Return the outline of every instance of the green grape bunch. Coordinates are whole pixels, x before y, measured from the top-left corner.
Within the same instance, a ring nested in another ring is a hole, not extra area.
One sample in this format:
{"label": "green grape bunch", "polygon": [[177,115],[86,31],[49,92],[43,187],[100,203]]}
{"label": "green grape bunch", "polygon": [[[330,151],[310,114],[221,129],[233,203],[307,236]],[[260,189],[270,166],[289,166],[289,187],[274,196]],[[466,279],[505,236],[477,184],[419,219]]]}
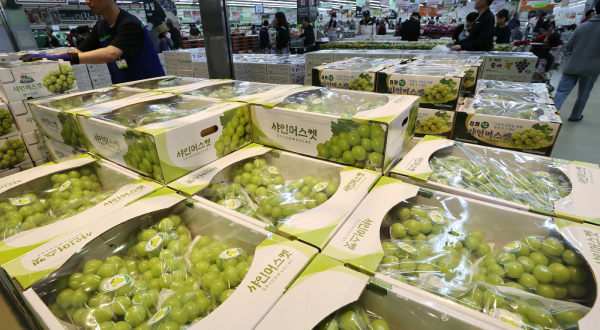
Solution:
{"label": "green grape bunch", "polygon": [[391,329],[387,321],[373,313],[365,311],[365,309],[357,303],[353,303],[338,310],[333,316],[329,316],[323,319],[313,330],[322,330],[333,329],[331,323],[335,321],[335,329],[344,330],[354,329],[357,330],[387,330]]}
{"label": "green grape bunch", "polygon": [[163,180],[163,176],[157,151],[156,146],[151,136],[143,134],[138,135],[129,131],[125,134],[128,145],[127,153],[123,157],[124,162],[125,160],[126,165],[145,174],[154,180],[161,181]]}
{"label": "green grape bunch", "polygon": [[220,158],[229,154],[244,145],[251,142],[251,134],[250,136],[251,128],[249,118],[249,112],[244,110],[241,106],[236,109],[231,109],[226,111],[223,116],[220,117],[222,128],[222,132],[219,140],[214,143],[214,149],[215,147],[217,157]]}
{"label": "green grape bunch", "polygon": [[[367,122],[346,132],[335,134],[328,141],[317,144],[317,157],[324,159],[342,163],[365,169],[375,170],[382,167],[386,133],[379,124]],[[332,121],[332,127],[336,124]],[[331,129],[335,132],[337,130]]]}
{"label": "green grape bunch", "polygon": [[59,113],[58,116],[60,122],[62,126],[61,135],[65,144],[69,145],[83,148],[85,146],[78,123],[74,116],[62,113]]}
{"label": "green grape bunch", "polygon": [[537,149],[547,147],[549,146],[552,139],[552,137],[548,137],[542,130],[532,128],[530,129],[525,129],[521,132],[516,132],[511,134],[510,140],[508,141],[507,146],[511,148],[524,149]]}
{"label": "green grape bunch", "polygon": [[26,147],[21,139],[7,139],[2,147],[0,147],[0,169],[6,169],[20,163],[24,161],[27,153]]}
{"label": "green grape bunch", "polygon": [[54,108],[62,111],[83,107],[84,105],[83,100],[81,96],[78,96],[74,97],[69,97],[50,101],[50,105]]}
{"label": "green grape bunch", "polygon": [[237,97],[265,92],[272,89],[275,85],[261,83],[236,81],[226,85],[211,86],[199,89],[193,91],[187,94],[198,96],[201,96],[226,100]]}
{"label": "green grape bunch", "polygon": [[359,77],[351,81],[348,85],[348,89],[353,90],[372,92],[374,89],[374,85],[372,81],[372,76],[368,74],[360,74]]}
{"label": "green grape bunch", "polygon": [[0,135],[5,135],[11,132],[12,126],[13,128],[14,121],[8,109],[0,108],[0,118],[1,128]]}
{"label": "green grape bunch", "polygon": [[54,93],[62,93],[66,91],[71,89],[76,80],[71,67],[68,65],[59,64],[59,70],[49,72],[43,79],[43,85],[49,92]]}
{"label": "green grape bunch", "polygon": [[[54,283],[58,291],[51,298],[48,307],[57,318],[86,328],[123,330],[128,329],[165,330],[180,329],[199,322],[226,301],[235,291],[248,272],[254,257],[244,250],[229,244],[217,237],[200,236],[193,240],[189,230],[178,215],[174,214],[154,222],[151,226],[134,233],[118,251],[108,258],[89,260],[76,269],[69,277]],[[159,309],[159,296],[162,301]]]}
{"label": "green grape bunch", "polygon": [[[456,100],[458,95],[457,91],[447,84],[439,83],[425,89],[424,94],[421,98],[421,103],[445,103],[450,102]],[[450,81],[450,85],[455,85],[456,83],[454,81]]]}
{"label": "green grape bunch", "polygon": [[450,120],[450,116],[444,113],[438,112],[433,116],[426,118],[422,119],[417,125],[415,133],[426,134],[441,134],[449,132],[452,124],[447,122]]}

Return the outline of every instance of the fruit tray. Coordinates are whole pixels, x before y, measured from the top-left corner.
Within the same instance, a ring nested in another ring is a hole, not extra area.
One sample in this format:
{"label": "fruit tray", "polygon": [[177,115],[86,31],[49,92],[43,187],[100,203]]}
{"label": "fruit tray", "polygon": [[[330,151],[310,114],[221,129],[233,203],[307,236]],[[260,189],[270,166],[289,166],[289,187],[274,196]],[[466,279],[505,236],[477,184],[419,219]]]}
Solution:
{"label": "fruit tray", "polygon": [[387,93],[405,95],[414,95],[420,97],[420,107],[455,111],[460,106],[459,97],[464,95],[465,83],[468,76],[466,69],[462,68],[430,67],[406,65],[398,65],[382,71],[377,74],[378,85],[377,90],[378,93]]}
{"label": "fruit tray", "polygon": [[312,73],[312,77],[317,77],[320,79],[313,79],[313,86],[319,86],[331,88],[345,89],[372,92],[377,90],[376,72],[392,66],[402,62],[398,59],[370,58],[355,57],[345,60],[331,63],[313,68]]}
{"label": "fruit tray", "polygon": [[[324,254],[369,273],[377,273],[376,277],[387,283],[399,285],[403,282],[438,296],[437,302],[489,323],[497,319],[514,324],[524,329],[535,329],[539,326],[549,328],[575,328],[592,329],[589,325],[598,316],[590,310],[597,298],[596,282],[600,268],[594,261],[593,246],[586,237],[600,235],[598,226],[579,224],[543,215],[529,213],[419,187],[384,176],[358,207],[325,249]],[[377,202],[378,208],[374,209],[372,204]]]}
{"label": "fruit tray", "polygon": [[419,185],[518,209],[580,222],[586,221],[596,223],[600,215],[600,206],[593,201],[598,184],[592,179],[600,173],[599,166],[595,164],[551,158],[506,150],[469,144],[427,136],[403,158],[391,172],[391,176],[409,182],[414,182]]}
{"label": "fruit tray", "polygon": [[83,137],[89,151],[162,182],[169,182],[232,152],[238,148],[250,142],[249,116],[246,104],[230,102],[222,103],[217,99],[187,96],[164,93],[140,94],[139,98],[114,102],[109,106],[105,105],[103,109],[77,112],[77,119],[83,131]]}
{"label": "fruit tray", "polygon": [[185,327],[191,329],[253,329],[318,251],[300,242],[293,242],[259,228],[252,227],[221,212],[197,203],[192,203],[168,188],[164,188],[102,220],[76,230],[34,250],[7,266],[7,271],[21,288],[20,295],[32,311],[33,318],[47,329],[73,328],[77,326],[93,329],[178,329]]}
{"label": "fruit tray", "polygon": [[379,173],[351,167],[347,167],[257,145],[251,145],[185,176],[168,185],[204,203],[223,210],[253,224],[284,235],[296,238],[320,248],[324,247],[336,230],[367,193],[380,176]]}
{"label": "fruit tray", "polygon": [[28,102],[37,126],[42,134],[55,140],[74,147],[85,148],[81,132],[74,114],[69,111],[74,111],[98,107],[106,103],[129,98],[140,94],[136,91],[126,90],[116,87],[108,87],[50,98],[39,101],[34,101]]}
{"label": "fruit tray", "polygon": [[208,79],[200,78],[183,77],[169,76],[162,76],[164,77],[153,78],[131,82],[118,84],[117,86],[121,86],[125,87],[132,88],[149,91],[170,91],[179,87],[185,86],[196,83],[205,81]]}

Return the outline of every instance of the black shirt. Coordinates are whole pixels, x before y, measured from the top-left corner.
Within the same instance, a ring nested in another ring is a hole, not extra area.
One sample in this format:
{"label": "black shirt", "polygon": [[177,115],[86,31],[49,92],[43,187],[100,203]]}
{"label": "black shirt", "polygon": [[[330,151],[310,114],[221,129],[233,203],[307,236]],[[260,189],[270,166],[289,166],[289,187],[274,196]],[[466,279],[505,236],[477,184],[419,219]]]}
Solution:
{"label": "black shirt", "polygon": [[60,44],[58,39],[54,36],[48,37],[47,35],[45,46],[47,48],[56,47],[60,47]]}
{"label": "black shirt", "polygon": [[175,49],[179,48],[183,48],[182,41],[181,33],[178,29],[173,26],[174,27],[169,28],[169,32],[171,35],[171,40],[173,41],[174,47]]}
{"label": "black shirt", "polygon": [[460,35],[464,30],[465,24],[461,24],[456,27],[452,38],[454,41],[458,41],[460,37]]}
{"label": "black shirt", "polygon": [[516,18],[512,18],[508,23],[508,27],[509,26],[511,30],[517,27],[520,27],[520,20]]}
{"label": "black shirt", "polygon": [[[144,45],[145,37],[143,29],[140,25],[133,23],[127,23],[122,25],[120,29],[116,30],[121,16],[120,14],[116,22],[110,29],[111,36],[113,36],[110,45],[115,47],[121,50],[129,56],[134,57],[138,54]],[[102,48],[99,37],[98,31],[95,24],[89,36],[84,39],[77,48],[80,52],[87,52]]]}
{"label": "black shirt", "polygon": [[501,44],[510,43],[511,31],[510,27],[507,25],[503,27],[499,27],[497,24],[494,28],[494,35],[496,38],[496,44]]}
{"label": "black shirt", "polygon": [[314,30],[312,26],[310,24],[305,27],[304,28],[304,33],[303,33],[300,35],[299,36],[300,38],[305,37],[304,44],[306,46],[313,45],[315,41]]}
{"label": "black shirt", "polygon": [[418,41],[420,34],[420,22],[417,20],[411,17],[409,20],[402,23],[402,27],[401,32],[403,42],[404,41]]}
{"label": "black shirt", "polygon": [[276,45],[276,49],[280,49],[287,48],[289,43],[289,33],[285,27],[283,26],[279,26],[281,27],[277,27]]}
{"label": "black shirt", "polygon": [[493,37],[495,21],[494,15],[489,8],[478,17],[469,31],[469,35],[466,40],[458,41],[454,45],[460,45],[463,51],[493,51]]}
{"label": "black shirt", "polygon": [[190,35],[194,36],[198,36],[200,32],[198,28],[191,28],[190,31]]}

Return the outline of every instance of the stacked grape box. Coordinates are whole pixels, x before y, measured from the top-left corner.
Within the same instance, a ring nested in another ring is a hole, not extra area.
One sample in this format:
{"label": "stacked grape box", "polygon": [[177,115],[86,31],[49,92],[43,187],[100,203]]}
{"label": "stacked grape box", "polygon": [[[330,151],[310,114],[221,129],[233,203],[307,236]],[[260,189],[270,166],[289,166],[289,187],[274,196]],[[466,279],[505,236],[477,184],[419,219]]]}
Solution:
{"label": "stacked grape box", "polygon": [[208,68],[205,48],[196,48],[192,49],[178,50],[170,51],[166,51],[158,55],[163,55],[165,61],[164,68],[167,75],[186,77],[204,78],[208,78]]}

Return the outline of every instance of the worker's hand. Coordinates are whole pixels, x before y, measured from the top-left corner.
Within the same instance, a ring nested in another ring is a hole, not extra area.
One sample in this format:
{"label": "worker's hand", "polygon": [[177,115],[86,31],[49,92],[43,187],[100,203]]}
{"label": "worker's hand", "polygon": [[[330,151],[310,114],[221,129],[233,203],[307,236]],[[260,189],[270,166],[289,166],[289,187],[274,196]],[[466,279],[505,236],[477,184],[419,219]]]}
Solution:
{"label": "worker's hand", "polygon": [[454,46],[454,41],[449,43],[448,42],[447,47],[449,47],[450,48]]}
{"label": "worker's hand", "polygon": [[29,62],[38,61],[43,59],[46,58],[46,59],[58,61],[58,60],[71,61],[71,57],[70,57],[69,53],[64,53],[59,55],[37,54],[29,54],[21,56],[20,59],[21,60],[25,62]]}
{"label": "worker's hand", "polygon": [[454,45],[456,46],[452,46],[451,49],[452,50],[457,51],[461,51],[462,49],[460,45]]}

